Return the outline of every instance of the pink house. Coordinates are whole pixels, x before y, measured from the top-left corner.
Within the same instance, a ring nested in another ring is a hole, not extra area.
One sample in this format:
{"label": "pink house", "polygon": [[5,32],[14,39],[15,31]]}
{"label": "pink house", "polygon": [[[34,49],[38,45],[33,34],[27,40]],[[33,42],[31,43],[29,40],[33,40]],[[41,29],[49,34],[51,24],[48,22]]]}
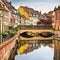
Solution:
{"label": "pink house", "polygon": [[8,12],[4,13],[7,14],[8,22],[7,20],[7,24],[9,21],[10,23],[11,13],[7,6],[6,0],[0,0],[0,2],[3,4],[4,8],[9,12],[7,13]]}
{"label": "pink house", "polygon": [[54,12],[56,13],[54,15],[55,19],[54,17],[55,21],[55,28],[56,30],[60,30],[60,7],[59,5],[57,9],[55,6]]}
{"label": "pink house", "polygon": [[20,18],[15,17],[19,15],[15,14],[17,13],[17,10],[12,6],[11,2],[9,2],[6,0],[0,0],[0,42],[2,42],[2,40],[1,33],[5,31],[5,30],[9,30],[8,29],[7,25],[10,24],[12,24],[14,26],[18,25],[18,22],[15,21],[18,21]]}
{"label": "pink house", "polygon": [[7,20],[7,25],[10,24],[15,25],[16,23],[15,22],[16,14],[17,10],[12,6],[11,2],[9,2],[6,0],[0,0],[0,2],[3,4],[4,8],[9,12],[4,13],[8,15],[5,17],[9,18]]}

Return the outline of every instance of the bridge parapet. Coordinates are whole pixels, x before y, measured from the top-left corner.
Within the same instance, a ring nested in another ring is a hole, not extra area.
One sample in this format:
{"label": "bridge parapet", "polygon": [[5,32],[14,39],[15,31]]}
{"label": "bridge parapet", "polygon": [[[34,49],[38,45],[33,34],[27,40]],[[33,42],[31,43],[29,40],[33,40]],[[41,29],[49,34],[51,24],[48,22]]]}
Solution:
{"label": "bridge parapet", "polygon": [[20,29],[53,29],[51,25],[20,25]]}

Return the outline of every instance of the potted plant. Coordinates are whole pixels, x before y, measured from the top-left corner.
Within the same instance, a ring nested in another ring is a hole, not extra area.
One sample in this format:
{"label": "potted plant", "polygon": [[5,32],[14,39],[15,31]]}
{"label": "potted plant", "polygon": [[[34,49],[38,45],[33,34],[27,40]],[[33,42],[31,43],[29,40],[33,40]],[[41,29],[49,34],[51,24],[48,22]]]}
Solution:
{"label": "potted plant", "polygon": [[11,36],[13,36],[18,32],[14,30],[10,32]]}
{"label": "potted plant", "polygon": [[14,29],[17,31],[20,29],[19,25]]}
{"label": "potted plant", "polygon": [[5,31],[2,33],[2,37],[5,38],[7,37],[8,33],[9,32]]}
{"label": "potted plant", "polygon": [[12,24],[8,24],[8,28],[11,29],[13,28],[13,25]]}

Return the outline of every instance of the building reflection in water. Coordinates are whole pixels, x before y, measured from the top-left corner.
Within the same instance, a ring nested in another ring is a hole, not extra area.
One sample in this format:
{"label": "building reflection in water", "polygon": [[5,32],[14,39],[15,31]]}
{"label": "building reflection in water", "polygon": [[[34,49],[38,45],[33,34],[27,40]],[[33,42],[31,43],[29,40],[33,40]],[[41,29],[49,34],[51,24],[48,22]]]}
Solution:
{"label": "building reflection in water", "polygon": [[[49,40],[49,41],[20,41],[20,43],[19,46],[23,46],[24,44],[31,44],[33,46],[29,48],[23,54],[20,54],[20,55],[23,55],[26,54],[30,56],[29,53],[31,53],[33,57],[35,56],[35,58],[37,58],[37,56],[36,56],[36,51],[39,51],[37,52],[38,54],[37,55],[40,56],[43,55],[43,59],[42,60],[44,60],[46,58],[47,60],[54,60],[54,44],[53,41]],[[48,57],[46,56],[46,52],[43,51],[47,51]],[[49,50],[51,54],[51,56],[49,55]],[[39,59],[38,60],[40,60],[41,57],[38,57]],[[42,51],[43,54],[41,54],[41,51]],[[19,59],[15,59],[15,60],[19,60],[20,58]],[[35,54],[35,55],[33,56],[33,54]],[[33,53],[35,51],[35,53]],[[25,58],[25,57],[22,57]],[[25,59],[25,60],[27,60]],[[41,50],[41,51],[40,50]],[[44,53],[45,53],[45,54]],[[39,54],[39,55],[38,55]],[[45,55],[45,56],[44,55]],[[46,57],[45,57],[46,56]],[[50,57],[49,56],[50,56]],[[16,58],[16,57],[15,57]],[[31,58],[31,57],[30,58]],[[36,60],[36,59],[35,60]]]}
{"label": "building reflection in water", "polygon": [[54,40],[54,60],[60,60],[60,40]]}
{"label": "building reflection in water", "polygon": [[[24,44],[31,44],[33,46],[28,49],[22,54],[21,55],[27,54],[28,55],[30,52],[32,53],[32,52],[37,50],[38,51],[39,49],[45,48],[44,50],[48,47],[48,50],[49,48],[52,48],[52,51],[51,52],[53,53],[53,57],[52,57],[52,60],[60,60],[60,40],[50,40],[50,41],[20,41],[20,43],[19,43],[19,47],[21,47],[22,45],[24,45]],[[50,60],[50,59],[47,59],[47,60]],[[48,53],[49,51],[47,51]],[[41,58],[40,56],[39,58]],[[16,58],[15,60],[17,60]],[[41,54],[44,55],[44,54]],[[49,58],[49,57],[46,57]],[[20,58],[18,59],[19,60]],[[40,59],[37,59],[40,60]],[[53,52],[52,51],[53,51]],[[35,53],[35,52],[34,52]],[[45,53],[45,52],[44,53]],[[34,56],[35,56],[35,55]],[[19,56],[20,57],[20,56]],[[44,60],[44,59],[43,60]]]}

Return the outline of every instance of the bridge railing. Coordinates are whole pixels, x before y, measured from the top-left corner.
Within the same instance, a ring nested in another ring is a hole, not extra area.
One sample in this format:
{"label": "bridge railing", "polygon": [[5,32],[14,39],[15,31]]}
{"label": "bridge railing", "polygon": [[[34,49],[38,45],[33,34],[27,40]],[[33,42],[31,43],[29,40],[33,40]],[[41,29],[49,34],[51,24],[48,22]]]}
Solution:
{"label": "bridge railing", "polygon": [[20,29],[53,29],[52,26],[48,25],[47,26],[45,25],[20,25]]}

